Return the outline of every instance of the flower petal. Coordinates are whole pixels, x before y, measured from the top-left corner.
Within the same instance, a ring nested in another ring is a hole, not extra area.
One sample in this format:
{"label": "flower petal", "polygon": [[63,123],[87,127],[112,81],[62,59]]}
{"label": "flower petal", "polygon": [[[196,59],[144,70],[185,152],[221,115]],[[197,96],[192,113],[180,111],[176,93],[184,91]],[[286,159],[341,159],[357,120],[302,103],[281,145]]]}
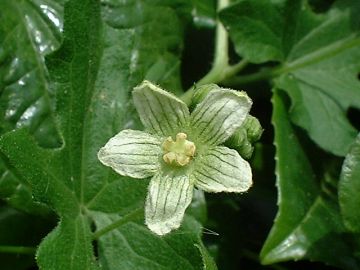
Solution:
{"label": "flower petal", "polygon": [[252,184],[252,175],[251,168],[248,162],[243,159],[235,150],[224,147],[218,146],[206,152],[208,153],[198,160],[192,175],[195,180],[195,186],[207,192],[236,192],[238,193],[247,191]]}
{"label": "flower petal", "polygon": [[145,209],[145,222],[151,231],[159,235],[163,235],[169,233],[170,231],[179,227],[182,221],[186,209],[191,202],[193,193],[193,185],[188,177],[185,175],[163,174],[159,173],[152,178],[149,186]]}
{"label": "flower petal", "polygon": [[143,124],[148,130],[157,134],[168,136],[174,135],[178,132],[181,132],[181,126],[185,125],[189,118],[189,111],[185,103],[172,94],[160,88],[148,81],[144,81],[142,84],[134,88],[133,95],[134,103]]}
{"label": "flower petal", "polygon": [[194,129],[200,141],[215,145],[222,143],[233,134],[238,127],[240,127],[248,114],[252,104],[251,100],[246,93],[227,89],[218,89],[210,92],[201,103],[200,102],[191,115],[191,125]]}
{"label": "flower petal", "polygon": [[98,155],[99,160],[105,165],[113,168],[118,173],[125,176],[129,176],[135,178],[145,178],[154,175],[159,168],[160,164],[159,160],[161,157],[161,140],[158,138],[142,131],[130,130],[123,130],[108,141],[106,145],[99,150]]}

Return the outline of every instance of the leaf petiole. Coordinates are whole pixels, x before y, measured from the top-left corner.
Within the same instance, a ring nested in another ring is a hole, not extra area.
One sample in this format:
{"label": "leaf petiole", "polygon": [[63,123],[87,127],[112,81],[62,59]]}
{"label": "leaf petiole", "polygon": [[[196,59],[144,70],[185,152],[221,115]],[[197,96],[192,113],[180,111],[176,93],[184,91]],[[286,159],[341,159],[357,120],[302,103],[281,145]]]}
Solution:
{"label": "leaf petiole", "polygon": [[224,81],[224,85],[229,86],[245,84],[260,81],[267,80],[271,79],[279,74],[280,69],[277,67],[275,68],[271,68],[263,69],[255,73],[250,74],[246,75],[238,76],[231,78],[228,79]]}

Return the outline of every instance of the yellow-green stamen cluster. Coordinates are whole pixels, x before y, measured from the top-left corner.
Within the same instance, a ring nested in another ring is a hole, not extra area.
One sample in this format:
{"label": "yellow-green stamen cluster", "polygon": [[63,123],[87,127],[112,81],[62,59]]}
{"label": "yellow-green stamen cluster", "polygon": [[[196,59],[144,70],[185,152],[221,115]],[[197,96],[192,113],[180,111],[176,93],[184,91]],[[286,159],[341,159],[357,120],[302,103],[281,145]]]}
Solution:
{"label": "yellow-green stamen cluster", "polygon": [[187,139],[187,134],[183,133],[177,133],[175,142],[170,136],[163,142],[162,147],[164,153],[163,160],[168,164],[179,166],[183,166],[187,165],[190,161],[193,156],[194,158],[196,148],[194,143],[185,139]]}

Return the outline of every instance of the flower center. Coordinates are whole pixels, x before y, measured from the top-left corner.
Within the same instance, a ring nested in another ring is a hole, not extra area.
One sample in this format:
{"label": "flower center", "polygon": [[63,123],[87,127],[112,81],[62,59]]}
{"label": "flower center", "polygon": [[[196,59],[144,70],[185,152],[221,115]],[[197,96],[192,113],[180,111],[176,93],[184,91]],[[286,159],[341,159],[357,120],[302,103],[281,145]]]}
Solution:
{"label": "flower center", "polygon": [[187,165],[195,154],[196,147],[194,143],[190,141],[186,140],[188,134],[182,133],[177,133],[175,142],[170,136],[163,142],[162,147],[164,153],[163,160],[168,164],[179,166],[183,166]]}

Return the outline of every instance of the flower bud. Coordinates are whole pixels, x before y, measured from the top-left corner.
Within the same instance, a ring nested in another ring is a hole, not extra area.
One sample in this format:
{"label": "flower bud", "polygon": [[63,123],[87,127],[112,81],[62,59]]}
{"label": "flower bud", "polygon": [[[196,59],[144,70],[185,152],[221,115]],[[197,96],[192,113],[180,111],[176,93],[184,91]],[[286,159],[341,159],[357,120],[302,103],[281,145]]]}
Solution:
{"label": "flower bud", "polygon": [[258,119],[248,114],[243,124],[235,132],[225,143],[225,145],[230,147],[238,151],[243,158],[249,159],[252,155],[254,148],[252,144],[259,140],[262,134],[263,130]]}

